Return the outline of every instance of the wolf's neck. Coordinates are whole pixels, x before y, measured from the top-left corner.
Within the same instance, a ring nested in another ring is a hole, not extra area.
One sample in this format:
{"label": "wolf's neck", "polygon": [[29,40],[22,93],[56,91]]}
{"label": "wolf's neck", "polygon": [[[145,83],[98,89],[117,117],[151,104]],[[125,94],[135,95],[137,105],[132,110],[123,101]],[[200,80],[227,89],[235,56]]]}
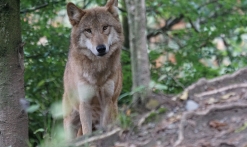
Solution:
{"label": "wolf's neck", "polygon": [[68,62],[70,62],[71,66],[75,66],[77,67],[73,69],[77,69],[73,72],[77,72],[77,73],[79,77],[83,77],[91,81],[95,79],[99,80],[100,83],[104,83],[105,79],[110,76],[118,70],[121,69],[120,57],[121,51],[120,49],[116,49],[109,57],[95,58],[91,59],[87,56],[83,54],[81,54],[75,51],[71,51],[70,54],[74,58],[69,58],[72,60]]}
{"label": "wolf's neck", "polygon": [[109,57],[103,57],[92,59],[91,59],[84,55],[84,60],[83,58],[81,62],[85,62],[83,63],[82,64],[86,65],[87,70],[92,70],[92,72],[101,72],[114,71],[116,70],[119,65],[120,67],[120,52],[121,51],[117,50]]}

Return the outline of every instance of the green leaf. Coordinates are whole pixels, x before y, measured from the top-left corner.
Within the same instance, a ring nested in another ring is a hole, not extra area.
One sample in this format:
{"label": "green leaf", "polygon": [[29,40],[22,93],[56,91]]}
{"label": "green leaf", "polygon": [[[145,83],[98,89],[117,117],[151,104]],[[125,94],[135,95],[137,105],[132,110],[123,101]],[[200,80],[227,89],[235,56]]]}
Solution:
{"label": "green leaf", "polygon": [[36,111],[40,108],[40,105],[38,104],[36,105],[31,105],[27,110],[28,113],[32,113]]}
{"label": "green leaf", "polygon": [[149,87],[153,89],[160,90],[167,90],[168,89],[167,85],[157,83],[153,81],[151,81]]}
{"label": "green leaf", "polygon": [[61,111],[62,109],[62,102],[55,102],[57,103],[53,103],[50,109],[51,111],[51,113],[54,119],[55,118],[56,119],[63,118],[63,111]]}
{"label": "green leaf", "polygon": [[39,132],[44,132],[44,129],[42,128],[37,129],[34,133],[35,134]]}
{"label": "green leaf", "polygon": [[244,131],[246,128],[247,130],[247,122],[245,123],[244,124],[244,125],[236,130],[235,132],[238,133]]}
{"label": "green leaf", "polygon": [[44,85],[45,81],[46,80],[41,80],[37,85],[37,87],[40,87]]}

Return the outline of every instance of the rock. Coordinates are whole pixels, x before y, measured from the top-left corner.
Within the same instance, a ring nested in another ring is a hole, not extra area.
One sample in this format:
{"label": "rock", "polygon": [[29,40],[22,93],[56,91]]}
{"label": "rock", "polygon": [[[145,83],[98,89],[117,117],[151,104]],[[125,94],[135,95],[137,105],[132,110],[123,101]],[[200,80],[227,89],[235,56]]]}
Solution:
{"label": "rock", "polygon": [[187,111],[191,111],[196,110],[199,106],[196,102],[192,100],[188,100],[186,103],[186,109]]}

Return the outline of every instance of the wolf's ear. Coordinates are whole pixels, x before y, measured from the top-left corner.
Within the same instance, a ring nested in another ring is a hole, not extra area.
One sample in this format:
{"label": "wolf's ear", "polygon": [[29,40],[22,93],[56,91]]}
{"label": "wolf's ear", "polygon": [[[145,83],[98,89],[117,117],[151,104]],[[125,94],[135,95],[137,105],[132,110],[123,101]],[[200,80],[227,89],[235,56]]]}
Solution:
{"label": "wolf's ear", "polygon": [[68,14],[71,25],[73,26],[79,23],[81,18],[85,13],[85,12],[72,3],[71,2],[67,4],[67,14]]}
{"label": "wolf's ear", "polygon": [[108,10],[115,18],[119,19],[118,16],[118,0],[108,0],[108,1],[105,7],[107,8],[107,12]]}

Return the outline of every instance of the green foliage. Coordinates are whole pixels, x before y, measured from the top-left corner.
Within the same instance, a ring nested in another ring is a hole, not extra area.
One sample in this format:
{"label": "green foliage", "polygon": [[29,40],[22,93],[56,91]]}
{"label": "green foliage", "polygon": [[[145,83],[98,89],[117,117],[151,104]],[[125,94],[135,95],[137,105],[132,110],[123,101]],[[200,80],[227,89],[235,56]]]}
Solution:
{"label": "green foliage", "polygon": [[[247,1],[245,0],[238,3],[235,1],[228,0],[222,1],[205,1],[201,0],[183,1],[158,0],[156,1],[147,1],[147,13],[149,42],[150,53],[149,54],[152,65],[152,79],[169,87],[163,91],[169,93],[177,93],[184,89],[184,88],[202,77],[208,78],[212,78],[223,74],[230,73],[242,67],[246,66],[246,53],[247,49],[243,39],[246,32],[245,23],[246,25],[246,5],[244,5]],[[156,68],[156,62],[154,62],[161,55],[163,55],[167,61],[161,66]],[[224,44],[224,49],[217,49],[217,40],[223,44]],[[180,29],[174,29],[173,27],[180,22],[180,25],[185,25]],[[174,55],[176,62],[169,61],[169,55]],[[162,20],[167,20],[166,24],[161,24]],[[155,43],[149,38],[155,39]]]}
{"label": "green foliage", "polygon": [[[129,96],[131,96],[129,92],[131,91],[132,83],[131,65],[130,60],[130,52],[126,51],[122,51],[122,66],[123,82],[123,86],[121,95],[119,99],[119,103],[122,104],[130,103],[131,99],[131,97]],[[128,97],[123,99],[121,98],[126,97],[126,96]]]}
{"label": "green foliage", "polygon": [[[127,104],[131,102],[130,97],[131,97],[136,93],[138,92],[143,93],[145,89],[145,87],[143,86],[139,86],[141,87],[137,87],[137,88],[130,91],[131,92],[126,92],[120,95],[118,99],[120,102],[123,101],[125,102],[125,104]],[[125,101],[123,99],[124,98],[125,98]],[[128,101],[126,101],[126,100],[130,100]]]}
{"label": "green foliage", "polygon": [[69,28],[63,26],[59,21],[55,22],[55,20],[58,16],[58,12],[64,9],[65,4],[64,1],[54,3],[47,1],[36,1],[38,2],[24,0],[21,4],[21,10],[25,11],[27,9],[42,5],[46,3],[49,4],[45,8],[27,13],[23,13],[21,18],[22,24],[22,38],[25,43],[24,51],[25,55],[25,81],[26,97],[30,102],[31,106],[28,110],[29,114],[29,132],[30,142],[34,147],[41,142],[47,133],[50,133],[55,126],[56,122],[53,118],[51,113],[49,109],[54,102],[60,101],[63,93],[62,80],[63,73],[69,46]]}
{"label": "green foliage", "polygon": [[132,125],[133,127],[133,122],[132,121],[131,116],[129,116],[125,114],[122,112],[118,114],[118,124],[119,124],[121,128],[125,129],[129,129]]}

